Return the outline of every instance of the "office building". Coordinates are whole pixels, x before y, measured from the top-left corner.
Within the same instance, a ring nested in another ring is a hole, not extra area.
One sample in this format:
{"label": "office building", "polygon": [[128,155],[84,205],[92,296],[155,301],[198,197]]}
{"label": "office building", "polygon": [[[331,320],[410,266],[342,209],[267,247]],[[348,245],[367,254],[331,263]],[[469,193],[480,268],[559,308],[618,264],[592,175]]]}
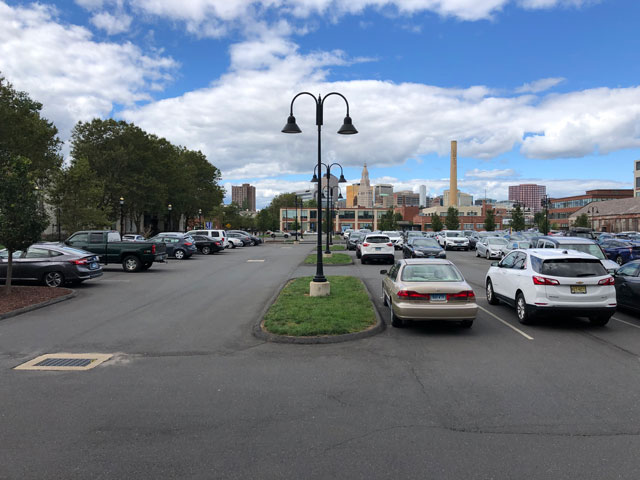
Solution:
{"label": "office building", "polygon": [[421,207],[427,207],[427,198],[426,194],[427,190],[425,185],[420,185],[419,188],[419,203]]}
{"label": "office building", "polygon": [[636,160],[634,163],[634,196],[636,197],[640,197],[640,160]]}
{"label": "office building", "polygon": [[369,175],[366,163],[365,163],[363,168],[362,173],[360,184],[358,189],[358,193],[357,204],[359,207],[372,208],[374,203],[373,202],[373,189],[370,184]]}
{"label": "office building", "polygon": [[357,202],[358,192],[360,184],[358,183],[346,186],[346,207],[357,207]]}
{"label": "office building", "polygon": [[572,215],[583,207],[591,203],[619,199],[629,198],[634,196],[634,189],[603,189],[601,190],[593,190],[587,191],[582,195],[557,198],[550,199],[550,206],[548,215],[550,224],[562,229],[568,229],[571,223],[569,219]]}
{"label": "office building", "polygon": [[393,185],[389,184],[380,184],[374,186],[374,205],[389,208],[393,206],[394,197],[393,196]]}
{"label": "office building", "polygon": [[237,204],[242,210],[256,211],[256,191],[255,187],[249,184],[245,183],[240,186],[232,186],[232,202]]}
{"label": "office building", "polygon": [[546,186],[533,184],[522,184],[515,186],[509,186],[509,195],[508,200],[530,209],[535,213],[542,210],[541,202],[546,193]]}
{"label": "office building", "polygon": [[418,193],[415,193],[409,190],[405,191],[395,192],[393,195],[394,199],[393,203],[394,207],[411,206],[420,206],[419,195]]}
{"label": "office building", "polygon": [[[457,190],[457,200],[455,203],[456,207],[464,207],[473,205],[473,196],[469,194]],[[443,193],[443,205],[450,205],[451,203],[449,197],[449,189],[445,189]]]}

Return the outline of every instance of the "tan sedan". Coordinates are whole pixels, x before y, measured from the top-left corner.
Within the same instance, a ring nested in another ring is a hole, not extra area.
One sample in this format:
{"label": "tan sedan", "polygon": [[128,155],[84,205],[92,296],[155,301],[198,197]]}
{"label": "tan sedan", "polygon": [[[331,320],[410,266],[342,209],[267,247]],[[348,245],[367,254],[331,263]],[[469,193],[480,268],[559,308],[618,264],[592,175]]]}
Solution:
{"label": "tan sedan", "polygon": [[394,327],[400,327],[408,320],[440,320],[460,322],[463,327],[467,328],[471,327],[476,316],[478,308],[473,290],[453,263],[448,260],[440,259],[406,259],[397,261],[389,271],[381,269],[381,274],[385,275],[383,281],[383,299],[384,305],[389,307],[391,323]]}

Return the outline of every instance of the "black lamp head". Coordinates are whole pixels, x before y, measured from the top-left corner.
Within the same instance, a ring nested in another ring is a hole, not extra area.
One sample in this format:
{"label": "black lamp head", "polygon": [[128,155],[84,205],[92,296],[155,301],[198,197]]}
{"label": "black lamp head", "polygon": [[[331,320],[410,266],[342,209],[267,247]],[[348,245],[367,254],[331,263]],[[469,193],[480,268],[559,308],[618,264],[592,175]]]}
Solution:
{"label": "black lamp head", "polygon": [[339,199],[343,199],[344,198],[341,193],[340,191],[338,198]]}
{"label": "black lamp head", "polygon": [[314,172],[313,176],[311,180],[312,183],[317,183],[319,181],[317,176],[315,172]]}
{"label": "black lamp head", "polygon": [[345,183],[347,182],[343,174],[341,174],[339,179],[338,182],[341,183]]}
{"label": "black lamp head", "polygon": [[296,122],[295,116],[291,115],[288,118],[287,123],[283,129],[281,131],[284,133],[301,133],[301,131]]}
{"label": "black lamp head", "polygon": [[353,126],[351,117],[347,115],[344,119],[343,125],[341,127],[338,131],[337,133],[339,134],[348,135],[356,134],[358,133],[357,129]]}

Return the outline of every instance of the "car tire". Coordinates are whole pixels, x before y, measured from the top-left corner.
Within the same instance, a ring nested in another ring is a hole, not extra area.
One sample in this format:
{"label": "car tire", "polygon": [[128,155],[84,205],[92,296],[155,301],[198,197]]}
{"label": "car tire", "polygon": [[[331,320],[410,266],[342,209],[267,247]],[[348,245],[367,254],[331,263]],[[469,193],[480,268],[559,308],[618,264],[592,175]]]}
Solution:
{"label": "car tire", "polygon": [[396,328],[400,328],[404,327],[404,322],[394,314],[392,303],[389,303],[390,317],[390,321],[392,326]]}
{"label": "car tire", "polygon": [[178,249],[174,251],[174,257],[178,260],[182,260],[186,258],[186,255],[184,250]]}
{"label": "car tire", "polygon": [[623,258],[619,255],[618,255],[615,260],[617,264],[621,266],[622,264],[623,266],[624,262]]}
{"label": "car tire", "polygon": [[491,305],[498,305],[499,301],[496,296],[493,287],[492,283],[490,279],[487,279],[486,286],[486,294],[487,302]]}
{"label": "car tire", "polygon": [[473,324],[473,320],[462,320],[460,324],[462,328],[471,328]]}
{"label": "car tire", "polygon": [[489,250],[487,250],[485,256],[487,260],[490,260],[490,254]]}
{"label": "car tire", "polygon": [[230,249],[231,248],[234,249],[236,248],[236,244],[232,242],[231,245]]}
{"label": "car tire", "polygon": [[142,263],[139,258],[133,255],[128,255],[123,259],[122,264],[123,270],[128,273],[132,273],[140,271],[142,267]]}
{"label": "car tire", "polygon": [[43,281],[44,285],[48,287],[55,288],[63,286],[65,282],[64,276],[61,272],[55,271],[45,273],[43,277]]}
{"label": "car tire", "polygon": [[610,318],[610,315],[598,315],[590,316],[589,319],[590,323],[595,326],[603,326],[607,324]]}
{"label": "car tire", "polygon": [[387,297],[383,289],[383,305],[385,306],[389,306],[389,304],[387,300]]}
{"label": "car tire", "polygon": [[201,250],[202,254],[207,255],[209,255],[211,253],[211,249],[210,247],[205,245],[206,246],[203,246]]}
{"label": "car tire", "polygon": [[366,264],[366,257],[362,256],[361,259],[361,264],[364,264],[362,265]]}
{"label": "car tire", "polygon": [[475,251],[475,256],[478,257],[480,256],[479,251],[478,252],[477,247]]}
{"label": "car tire", "polygon": [[256,244],[257,243],[253,240],[251,240],[249,244],[249,246],[255,246]]}
{"label": "car tire", "polygon": [[520,323],[526,325],[532,323],[532,316],[529,311],[527,307],[526,301],[524,295],[520,292],[518,292],[515,299],[517,316]]}

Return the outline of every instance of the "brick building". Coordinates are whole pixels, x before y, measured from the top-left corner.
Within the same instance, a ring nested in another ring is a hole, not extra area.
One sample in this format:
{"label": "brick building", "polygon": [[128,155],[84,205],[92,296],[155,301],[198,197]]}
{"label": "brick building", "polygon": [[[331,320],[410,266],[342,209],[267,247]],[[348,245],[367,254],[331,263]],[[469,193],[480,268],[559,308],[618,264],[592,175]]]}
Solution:
{"label": "brick building", "polygon": [[251,211],[256,211],[256,191],[255,187],[249,184],[245,183],[240,186],[232,186],[232,202],[235,203],[242,208]]}
{"label": "brick building", "polygon": [[600,202],[617,199],[634,197],[634,189],[600,189],[587,191],[582,195],[557,198],[550,199],[549,220],[550,224],[556,224],[558,228],[564,229],[568,229],[571,223],[569,219],[572,215],[583,207],[593,202]]}
{"label": "brick building", "polygon": [[598,231],[607,232],[640,231],[640,198],[633,197],[606,201],[602,201],[585,206],[572,213],[568,219],[569,223],[574,223],[578,216],[583,214],[587,214],[594,230]]}
{"label": "brick building", "polygon": [[531,211],[535,213],[542,210],[541,201],[546,194],[546,186],[533,184],[523,184],[515,186],[509,186],[509,196],[508,200],[530,209]]}

